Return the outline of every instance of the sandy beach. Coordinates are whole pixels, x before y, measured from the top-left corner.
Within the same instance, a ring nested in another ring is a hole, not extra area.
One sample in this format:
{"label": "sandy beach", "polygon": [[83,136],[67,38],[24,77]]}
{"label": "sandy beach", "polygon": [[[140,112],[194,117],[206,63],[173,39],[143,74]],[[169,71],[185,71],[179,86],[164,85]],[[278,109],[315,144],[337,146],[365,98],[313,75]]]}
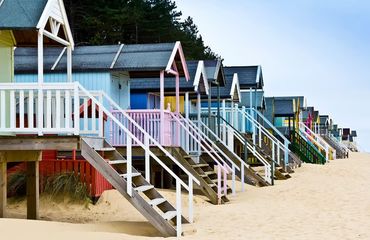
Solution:
{"label": "sandy beach", "polygon": [[[305,164],[293,174],[291,179],[284,181],[278,181],[274,187],[259,188],[247,186],[245,192],[240,192],[240,183],[237,187],[237,196],[231,196],[231,202],[221,206],[216,206],[206,202],[203,196],[195,196],[195,222],[192,227],[187,227],[184,239],[370,239],[370,154],[358,153],[353,153],[349,159],[336,160],[324,166]],[[40,204],[40,221],[25,221],[25,202],[10,201],[7,214],[9,218],[0,220],[0,231],[3,239],[79,239],[98,239],[102,240],[119,239],[155,239],[160,238],[159,233],[123,198],[115,190],[105,192],[96,205],[83,206],[66,202],[60,203],[51,202],[48,198],[42,198]],[[174,200],[174,191],[161,191],[169,198]],[[183,197],[186,211],[186,196]]]}

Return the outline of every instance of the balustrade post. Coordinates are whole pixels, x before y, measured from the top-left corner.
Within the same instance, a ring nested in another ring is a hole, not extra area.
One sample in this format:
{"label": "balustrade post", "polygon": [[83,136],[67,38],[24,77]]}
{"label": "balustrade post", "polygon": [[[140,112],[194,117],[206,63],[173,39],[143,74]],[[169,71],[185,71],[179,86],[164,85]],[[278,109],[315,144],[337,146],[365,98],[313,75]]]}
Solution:
{"label": "balustrade post", "polygon": [[176,222],[177,228],[176,226],[177,233],[177,237],[181,237],[182,233],[182,207],[181,190],[181,185],[179,180],[177,178],[176,183],[176,211],[177,213],[176,218]]}
{"label": "balustrade post", "polygon": [[242,120],[242,129],[241,127],[242,133],[245,133],[246,131],[245,127],[246,129],[246,120],[244,115],[245,111],[245,106],[242,106],[242,112],[241,116]]}
{"label": "balustrade post", "polygon": [[74,133],[75,135],[79,135],[80,127],[80,114],[79,110],[80,104],[79,91],[77,83],[75,83],[74,86]]}
{"label": "balustrade post", "polygon": [[146,134],[144,136],[145,153],[145,176],[146,180],[150,183],[150,170],[151,172],[150,165],[150,149],[149,136],[150,135]]}
{"label": "balustrade post", "polygon": [[[103,110],[100,106],[99,109],[99,117],[98,121],[99,127],[99,137],[104,137],[104,115]],[[103,96],[102,92],[99,92],[99,101],[102,105],[103,107]]]}
{"label": "balustrade post", "polygon": [[130,197],[132,197],[132,140],[129,134],[127,134],[126,137],[127,144],[126,149],[127,170],[127,192]]}
{"label": "balustrade post", "polygon": [[189,186],[188,184],[189,190],[189,222],[192,223],[194,222],[193,211],[193,180],[189,175],[188,183],[189,181]]}

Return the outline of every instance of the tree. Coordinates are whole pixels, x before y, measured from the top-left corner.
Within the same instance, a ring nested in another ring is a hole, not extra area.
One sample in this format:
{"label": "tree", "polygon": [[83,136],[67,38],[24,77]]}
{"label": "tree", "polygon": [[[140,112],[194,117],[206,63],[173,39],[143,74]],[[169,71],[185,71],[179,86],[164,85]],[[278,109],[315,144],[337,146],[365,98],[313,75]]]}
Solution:
{"label": "tree", "polygon": [[120,42],[128,44],[147,43],[156,43],[181,41],[188,59],[213,59],[218,57],[209,47],[205,45],[197,27],[190,16],[181,22],[182,12],[178,11],[175,2],[171,0],[96,0],[65,0],[66,8],[69,13],[70,24],[75,40],[78,45],[105,44],[116,44]]}

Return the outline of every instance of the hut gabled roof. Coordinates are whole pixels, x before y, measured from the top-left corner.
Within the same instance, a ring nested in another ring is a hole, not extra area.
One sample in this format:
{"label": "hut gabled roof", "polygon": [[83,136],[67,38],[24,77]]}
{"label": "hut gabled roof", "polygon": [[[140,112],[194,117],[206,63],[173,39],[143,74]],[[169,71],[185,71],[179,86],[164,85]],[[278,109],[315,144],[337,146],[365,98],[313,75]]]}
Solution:
{"label": "hut gabled roof", "polygon": [[[189,75],[186,63],[183,61],[181,44],[177,42],[175,43],[145,44],[123,45],[84,46],[75,47],[72,58],[73,71],[83,72],[84,71],[130,71],[130,78],[145,77],[159,77],[159,71],[166,71],[171,69],[174,62],[179,70],[180,75],[188,79]],[[18,73],[37,73],[37,48],[17,48],[15,51],[15,71]],[[67,65],[67,61],[66,54],[63,48],[44,48],[44,66],[45,72],[65,72]]]}
{"label": "hut gabled roof", "polygon": [[263,81],[262,69],[261,66],[231,66],[226,68],[232,69],[233,72],[238,74],[240,87],[242,89],[251,89],[249,88],[258,89],[263,89],[264,84]]}

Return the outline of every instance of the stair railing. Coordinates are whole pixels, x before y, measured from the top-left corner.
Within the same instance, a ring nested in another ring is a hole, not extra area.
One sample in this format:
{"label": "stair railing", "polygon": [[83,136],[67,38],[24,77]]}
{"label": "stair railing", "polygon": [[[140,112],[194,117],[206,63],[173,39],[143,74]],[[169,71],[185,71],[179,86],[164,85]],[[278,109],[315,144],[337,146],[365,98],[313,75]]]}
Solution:
{"label": "stair railing", "polygon": [[251,123],[252,127],[257,129],[256,133],[258,140],[258,144],[261,149],[262,147],[262,142],[264,137],[268,139],[271,143],[271,151],[273,148],[275,152],[276,150],[276,154],[272,154],[272,159],[273,159],[277,158],[277,162],[280,166],[284,167],[288,166],[289,162],[288,162],[290,150],[289,149],[289,143],[291,142],[285,141],[284,144],[279,140],[269,131],[253,117],[245,110],[241,109],[236,105],[236,109],[237,113],[241,115],[242,119],[246,119],[247,121]]}
{"label": "stair railing", "polygon": [[[221,188],[222,190],[221,181],[221,169],[223,173],[223,184],[224,182],[223,190],[226,197],[227,193],[227,174],[232,174],[233,183],[232,188],[233,193],[235,194],[235,169],[240,170],[240,169],[220,148],[210,139],[195,125],[190,120],[185,118],[180,114],[175,114],[171,112],[172,119],[176,122],[181,129],[185,131],[185,132],[188,137],[184,136],[186,139],[192,139],[196,141],[199,145],[202,151],[208,154],[217,165],[218,167],[218,197],[221,201]],[[232,169],[224,159],[224,158],[232,165]]]}
{"label": "stair railing", "polygon": [[347,147],[348,146],[346,146],[331,134],[329,134],[328,137],[335,143],[336,143],[339,148],[343,149],[343,152],[344,150],[347,155],[350,151]]}
{"label": "stair railing", "polygon": [[322,154],[314,145],[311,141],[310,141],[299,131],[292,130],[291,135],[292,141],[291,146],[301,159],[305,161],[305,162],[319,164],[325,164],[326,162],[326,158]]}
{"label": "stair railing", "polygon": [[336,154],[335,149],[334,149],[323,139],[319,135],[315,133],[302,122],[299,122],[299,129],[302,134],[306,136],[306,138],[313,142],[316,146],[324,150],[325,152],[326,161],[328,162],[331,158],[334,159],[336,158]]}
{"label": "stair railing", "polygon": [[[233,149],[229,149],[227,145],[223,142],[221,138],[215,133],[202,121],[200,121],[201,128],[203,133],[209,136],[209,135],[217,141],[221,143],[227,148],[230,150],[231,154],[240,162],[241,184],[242,182],[241,190],[244,191],[245,189],[244,185],[245,183],[244,168],[250,168],[249,164],[248,164],[244,161],[236,154],[235,153]],[[232,177],[233,183],[233,189],[235,186],[235,175],[234,173]],[[193,120],[194,123],[199,123],[199,121],[197,120]]]}
{"label": "stair railing", "polygon": [[221,138],[226,145],[229,145],[229,149],[233,148],[233,140],[236,139],[243,145],[244,149],[251,152],[264,166],[265,171],[265,175],[264,177],[265,181],[272,185],[273,185],[273,182],[275,167],[273,166],[275,162],[273,160],[273,165],[270,165],[270,163],[266,161],[264,157],[258,152],[256,148],[249,143],[245,136],[244,136],[233,126],[225,119],[223,117],[219,116],[220,121],[221,137]]}

